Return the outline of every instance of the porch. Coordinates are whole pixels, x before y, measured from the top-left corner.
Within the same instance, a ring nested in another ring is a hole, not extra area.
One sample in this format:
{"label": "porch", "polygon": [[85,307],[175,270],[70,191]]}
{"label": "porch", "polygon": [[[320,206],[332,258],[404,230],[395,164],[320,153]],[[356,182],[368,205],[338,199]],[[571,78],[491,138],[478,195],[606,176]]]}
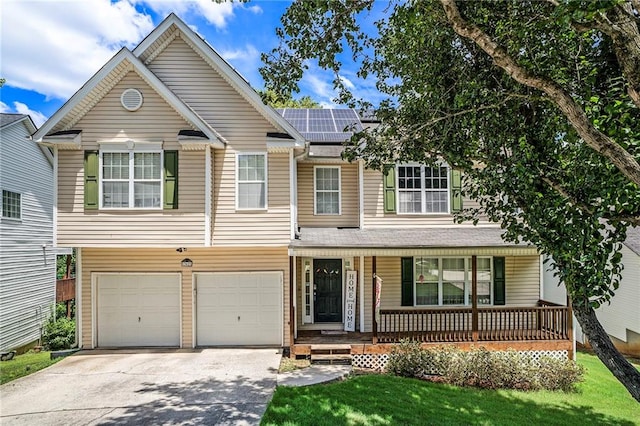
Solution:
{"label": "porch", "polygon": [[350,347],[350,355],[386,354],[390,352],[394,345],[405,339],[421,342],[423,347],[453,344],[463,349],[467,349],[473,346],[482,346],[491,350],[508,350],[543,352],[566,351],[568,358],[573,358],[572,315],[570,307],[557,305],[540,299],[536,307],[470,307],[414,309],[381,309],[374,323],[373,332],[344,332],[300,331],[291,348],[292,357],[310,356],[313,349],[319,350],[335,347]]}

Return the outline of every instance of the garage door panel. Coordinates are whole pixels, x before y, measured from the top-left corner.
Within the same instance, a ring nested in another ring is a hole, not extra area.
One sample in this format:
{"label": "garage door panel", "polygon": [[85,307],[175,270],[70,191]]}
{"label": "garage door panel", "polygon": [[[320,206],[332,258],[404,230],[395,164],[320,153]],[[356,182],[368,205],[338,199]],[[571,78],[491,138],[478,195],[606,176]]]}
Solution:
{"label": "garage door panel", "polygon": [[181,282],[179,274],[163,274],[133,273],[131,274],[98,274],[97,281],[97,338],[98,346],[107,347],[158,346],[180,346],[180,290]]}
{"label": "garage door panel", "polygon": [[253,273],[201,273],[196,275],[196,330],[197,344],[201,346],[216,345],[280,345],[282,341],[282,272],[257,272]]}

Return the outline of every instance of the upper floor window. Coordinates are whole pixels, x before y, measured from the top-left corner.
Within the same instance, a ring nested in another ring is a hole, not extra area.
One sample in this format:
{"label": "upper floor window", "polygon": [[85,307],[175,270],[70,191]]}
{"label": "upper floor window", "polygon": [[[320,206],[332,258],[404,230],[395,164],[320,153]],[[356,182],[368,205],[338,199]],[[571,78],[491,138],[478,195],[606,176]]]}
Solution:
{"label": "upper floor window", "polygon": [[314,196],[315,214],[320,215],[339,215],[341,211],[340,201],[341,197],[340,191],[341,189],[341,175],[339,166],[316,166],[314,169]]}
{"label": "upper floor window", "polygon": [[162,207],[162,152],[107,152],[101,151],[101,202],[102,208],[127,208],[158,209]]}
{"label": "upper floor window", "polygon": [[397,178],[398,212],[403,213],[415,214],[448,213],[450,196],[449,189],[449,170],[447,166],[431,167],[423,165],[399,165],[397,168]]}
{"label": "upper floor window", "polygon": [[4,190],[2,192],[2,217],[12,219],[21,219],[21,195],[22,194],[10,191]]}
{"label": "upper floor window", "polygon": [[266,154],[262,153],[252,154],[238,154],[236,163],[237,175],[236,180],[237,184],[236,197],[236,209],[267,209],[267,161]]}

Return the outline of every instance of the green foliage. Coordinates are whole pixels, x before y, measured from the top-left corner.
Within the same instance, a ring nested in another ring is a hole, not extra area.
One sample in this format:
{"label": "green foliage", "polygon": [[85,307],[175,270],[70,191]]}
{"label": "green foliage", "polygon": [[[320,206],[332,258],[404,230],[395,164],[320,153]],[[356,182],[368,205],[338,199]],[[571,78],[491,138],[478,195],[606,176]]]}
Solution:
{"label": "green foliage", "polygon": [[76,327],[75,320],[66,317],[66,307],[64,303],[60,303],[55,306],[54,311],[43,327],[43,345],[48,350],[60,350],[72,348],[75,342],[75,331]]}
{"label": "green foliage", "polygon": [[[61,279],[65,276],[67,268],[67,255],[58,255],[56,258],[56,275],[57,279]],[[71,255],[70,268],[70,276],[75,278],[76,252],[74,248]]]}
{"label": "green foliage", "polygon": [[262,91],[258,90],[258,94],[262,97],[262,102],[274,108],[321,108],[321,105],[315,101],[309,96],[304,96],[298,99],[294,99],[290,94],[286,95],[280,94],[273,90],[266,90]]}
{"label": "green foliage", "polygon": [[6,79],[4,78],[0,78],[0,88],[6,83]]}
{"label": "green foliage", "polygon": [[420,342],[404,341],[392,349],[387,366],[387,372],[400,376],[421,378],[431,375],[439,376],[438,381],[458,386],[466,386],[490,389],[546,390],[570,392],[576,390],[577,383],[582,381],[584,372],[582,367],[571,361],[563,361],[544,357],[538,361],[514,351],[489,351],[481,346],[465,352],[452,346],[429,348],[421,348]]}
{"label": "green foliage", "polygon": [[30,352],[20,355],[18,355],[10,361],[0,362],[0,385],[28,375],[47,367],[61,360],[62,358],[51,359],[49,352],[44,351],[42,352]]}

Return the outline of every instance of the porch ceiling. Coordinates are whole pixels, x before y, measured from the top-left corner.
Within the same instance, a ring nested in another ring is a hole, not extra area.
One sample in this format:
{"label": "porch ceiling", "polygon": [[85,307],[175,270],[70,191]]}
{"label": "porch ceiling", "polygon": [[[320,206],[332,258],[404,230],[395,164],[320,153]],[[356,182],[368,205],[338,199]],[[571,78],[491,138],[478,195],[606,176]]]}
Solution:
{"label": "porch ceiling", "polygon": [[495,227],[463,227],[437,228],[403,228],[365,229],[349,228],[345,229],[333,228],[301,228],[298,237],[290,243],[290,250],[293,255],[318,255],[322,252],[349,255],[401,255],[405,252],[418,253],[416,252],[452,254],[471,253],[483,254],[488,253],[499,254],[528,255],[537,254],[535,247],[525,244],[516,244],[505,242],[501,237],[503,230]]}

